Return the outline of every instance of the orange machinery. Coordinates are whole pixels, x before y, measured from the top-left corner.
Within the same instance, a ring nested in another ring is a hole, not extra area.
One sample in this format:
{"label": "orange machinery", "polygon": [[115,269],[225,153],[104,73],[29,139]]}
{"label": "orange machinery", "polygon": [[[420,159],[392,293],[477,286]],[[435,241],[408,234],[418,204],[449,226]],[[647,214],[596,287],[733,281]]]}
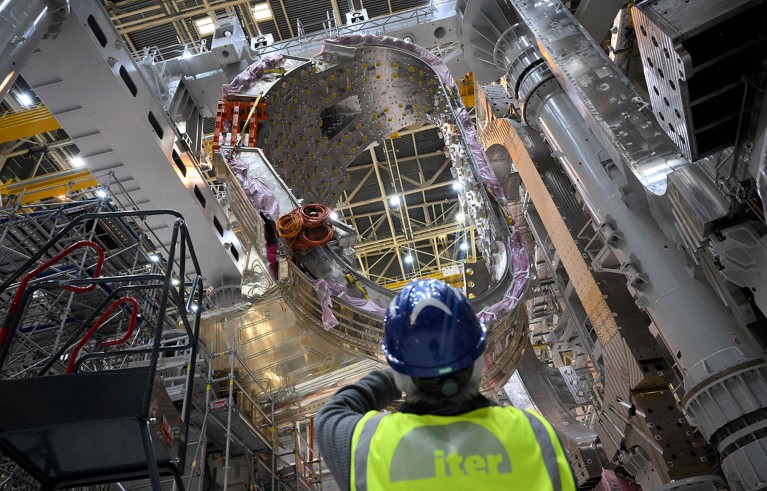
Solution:
{"label": "orange machinery", "polygon": [[[217,111],[213,140],[213,152],[218,151],[221,146],[235,146],[241,137],[241,147],[257,147],[257,131],[259,122],[267,121],[268,115],[266,108],[266,100],[251,100],[225,99],[219,101]],[[250,120],[246,121],[255,103],[256,107]]]}

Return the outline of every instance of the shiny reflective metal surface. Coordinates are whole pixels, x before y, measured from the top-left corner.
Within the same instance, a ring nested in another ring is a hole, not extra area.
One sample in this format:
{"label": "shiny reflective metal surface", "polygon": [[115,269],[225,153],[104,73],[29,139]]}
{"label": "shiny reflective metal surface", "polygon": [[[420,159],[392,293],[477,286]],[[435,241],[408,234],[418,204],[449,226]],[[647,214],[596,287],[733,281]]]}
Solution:
{"label": "shiny reflective metal surface", "polygon": [[[202,320],[201,335],[210,351],[219,352],[227,350],[235,343],[238,354],[248,365],[258,379],[275,394],[276,403],[283,405],[295,402],[325,387],[310,386],[299,391],[298,387],[305,387],[307,382],[317,379],[323,380],[324,385],[333,385],[333,372],[356,363],[359,359],[305,325],[290,306],[290,299],[286,299],[279,291],[274,291],[252,304],[247,303],[208,315]],[[215,369],[228,370],[228,362],[224,357],[216,360]]]}
{"label": "shiny reflective metal surface", "polygon": [[537,410],[541,412],[559,431],[559,435],[565,448],[570,452],[574,452],[577,448],[592,445],[597,441],[597,434],[590,428],[583,425],[573,417],[564,401],[568,399],[568,392],[560,392],[561,388],[551,383],[557,378],[547,375],[547,371],[553,370],[540,362],[536,357],[533,348],[528,344],[524,355],[519,367],[519,374],[530,397]]}
{"label": "shiny reflective metal surface", "polygon": [[4,98],[40,40],[47,34],[52,25],[56,31],[69,14],[69,6],[67,0],[11,0],[0,2],[0,44],[3,54],[0,64],[0,101]]}
{"label": "shiny reflective metal surface", "polygon": [[563,4],[554,1],[534,2],[523,0],[510,0],[511,4],[525,27],[531,31],[551,69],[580,112],[615,162],[621,162],[652,194],[661,195],[666,192],[666,175],[689,163],[670,142],[656,120],[624,74],[612,63],[604,52],[573,17]]}
{"label": "shiny reflective metal surface", "polygon": [[[522,355],[527,324],[526,308],[520,300],[526,291],[530,264],[518,235],[511,232],[499,203],[487,196],[482,165],[489,167],[447,69],[433,55],[410,43],[381,37],[347,37],[328,42],[318,60],[286,64],[285,74],[271,74],[249,91],[250,97],[262,92],[270,115],[258,139],[264,151],[242,151],[238,158],[248,166],[248,176],[259,176],[273,192],[283,215],[303,201],[333,204],[344,188],[345,167],[376,141],[382,141],[395,131],[416,124],[430,123],[440,127],[453,163],[453,174],[464,184],[460,197],[467,216],[476,224],[481,252],[488,262],[492,280],[486,292],[471,301],[488,329],[488,347],[482,389],[491,392],[505,384]],[[256,374],[270,382],[278,393],[283,418],[311,412],[344,380],[381,365],[382,312],[394,294],[358,274],[351,262],[354,241],[342,239],[294,256],[285,249],[280,274],[276,287],[251,305],[243,305],[244,312],[225,311],[208,318],[203,327],[205,338],[220,350],[233,342]],[[241,225],[245,235],[262,235],[255,212],[247,212],[247,199],[233,179],[229,179],[233,208],[245,212]],[[343,297],[360,297],[358,289],[347,281],[349,273],[366,289],[374,307],[364,309],[353,305]],[[319,279],[343,292],[340,296],[332,296],[330,311],[324,311],[318,295]],[[323,327],[323,318],[332,313],[338,325]],[[253,239],[255,255],[264,255],[263,244]],[[341,237],[353,231],[338,230]],[[254,263],[263,269],[263,260]]]}

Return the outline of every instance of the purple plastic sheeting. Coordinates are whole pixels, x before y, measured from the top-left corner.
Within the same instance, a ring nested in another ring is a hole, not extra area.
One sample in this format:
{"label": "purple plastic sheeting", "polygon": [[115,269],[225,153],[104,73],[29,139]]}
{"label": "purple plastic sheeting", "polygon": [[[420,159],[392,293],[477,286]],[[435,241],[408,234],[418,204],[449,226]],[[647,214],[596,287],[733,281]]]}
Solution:
{"label": "purple plastic sheeting", "polygon": [[339,285],[320,279],[313,284],[314,288],[322,310],[322,316],[323,326],[325,330],[329,330],[339,324],[331,309],[332,303],[331,295],[334,291],[334,286],[337,293],[338,293],[337,288]]}
{"label": "purple plastic sheeting", "polygon": [[626,480],[618,475],[614,472],[608,469],[603,469],[602,473],[602,477],[598,485],[594,489],[594,491],[641,491],[641,487],[636,484]]}
{"label": "purple plastic sheeting", "polygon": [[[460,101],[458,88],[447,66],[435,55],[429,51],[417,45],[398,39],[385,36],[349,34],[326,40],[321,51],[320,55],[324,52],[328,44],[335,44],[345,46],[371,46],[396,48],[410,53],[431,67],[456,101]],[[477,135],[470,117],[465,108],[460,107],[457,117],[457,123],[462,127],[466,142],[478,167],[482,181],[495,195],[501,202],[505,202],[505,197],[502,189],[487,159]]]}
{"label": "purple plastic sheeting", "polygon": [[258,177],[248,177],[248,166],[237,159],[231,152],[225,157],[235,177],[239,180],[244,191],[249,201],[254,209],[267,215],[275,222],[279,219],[279,205],[275,196],[264,181]]}
{"label": "purple plastic sheeting", "polygon": [[329,330],[339,324],[331,309],[332,303],[332,296],[334,295],[344,302],[352,306],[371,313],[379,315],[383,315],[386,311],[386,309],[378,305],[371,300],[352,297],[346,293],[346,286],[338,283],[330,282],[321,278],[314,283],[314,288],[322,309],[322,314],[323,326],[325,330]]}
{"label": "purple plastic sheeting", "polygon": [[383,315],[386,313],[386,309],[378,305],[371,300],[352,297],[345,293],[339,294],[339,298],[351,305],[362,310],[375,314],[379,315]]}
{"label": "purple plastic sheeting", "polygon": [[481,143],[478,137],[470,116],[467,110],[463,106],[457,111],[458,123],[462,126],[466,142],[473,156],[478,168],[482,181],[491,191],[500,202],[505,203],[506,199],[504,191],[497,178],[487,158]]}
{"label": "purple plastic sheeting", "polygon": [[514,277],[514,281],[499,302],[485,308],[477,314],[478,319],[484,323],[489,322],[502,316],[513,310],[518,304],[526,292],[529,283],[530,267],[528,254],[523,244],[520,234],[515,229],[508,240],[508,249],[510,252],[510,269]]}
{"label": "purple plastic sheeting", "polygon": [[230,84],[223,86],[222,90],[224,96],[234,93],[240,93],[250,88],[262,79],[265,71],[280,67],[285,63],[285,59],[281,54],[263,57],[252,64],[238,75],[234,79]]}

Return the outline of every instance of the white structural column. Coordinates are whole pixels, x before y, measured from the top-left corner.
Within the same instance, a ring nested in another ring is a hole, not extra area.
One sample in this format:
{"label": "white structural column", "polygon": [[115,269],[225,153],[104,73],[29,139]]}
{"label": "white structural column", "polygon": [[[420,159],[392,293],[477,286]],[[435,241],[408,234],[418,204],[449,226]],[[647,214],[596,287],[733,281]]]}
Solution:
{"label": "white structural column", "polygon": [[1,0],[0,5],[0,51],[2,55],[0,59],[0,102],[4,98],[22,68],[37,45],[49,31],[53,23],[57,26],[68,17],[69,9],[67,0]]}
{"label": "white structural column", "polygon": [[[204,180],[191,149],[184,144],[176,127],[144,78],[98,0],[79,0],[71,4],[70,18],[62,27],[56,40],[44,39],[29,59],[23,73],[25,79],[59,122],[79,149],[79,156],[91,172],[113,171],[117,179],[125,185],[135,201],[145,209],[174,209],[184,216],[208,285],[214,286],[240,280],[245,253],[233,231],[226,212]],[[147,218],[148,226],[153,229],[163,244],[154,244],[159,248],[170,240],[171,230],[158,220]]]}

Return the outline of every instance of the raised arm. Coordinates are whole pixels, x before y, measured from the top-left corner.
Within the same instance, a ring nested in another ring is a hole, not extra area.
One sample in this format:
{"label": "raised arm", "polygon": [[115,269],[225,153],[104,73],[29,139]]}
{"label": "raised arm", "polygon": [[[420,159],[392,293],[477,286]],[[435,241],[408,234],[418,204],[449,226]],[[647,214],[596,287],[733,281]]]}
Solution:
{"label": "raised arm", "polygon": [[355,383],[344,387],[334,394],[318,413],[316,420],[316,432],[321,456],[330,469],[340,488],[344,490],[349,489],[351,448],[352,437],[356,424],[364,414],[372,410],[382,410],[402,395],[395,385],[391,369],[373,371]]}

